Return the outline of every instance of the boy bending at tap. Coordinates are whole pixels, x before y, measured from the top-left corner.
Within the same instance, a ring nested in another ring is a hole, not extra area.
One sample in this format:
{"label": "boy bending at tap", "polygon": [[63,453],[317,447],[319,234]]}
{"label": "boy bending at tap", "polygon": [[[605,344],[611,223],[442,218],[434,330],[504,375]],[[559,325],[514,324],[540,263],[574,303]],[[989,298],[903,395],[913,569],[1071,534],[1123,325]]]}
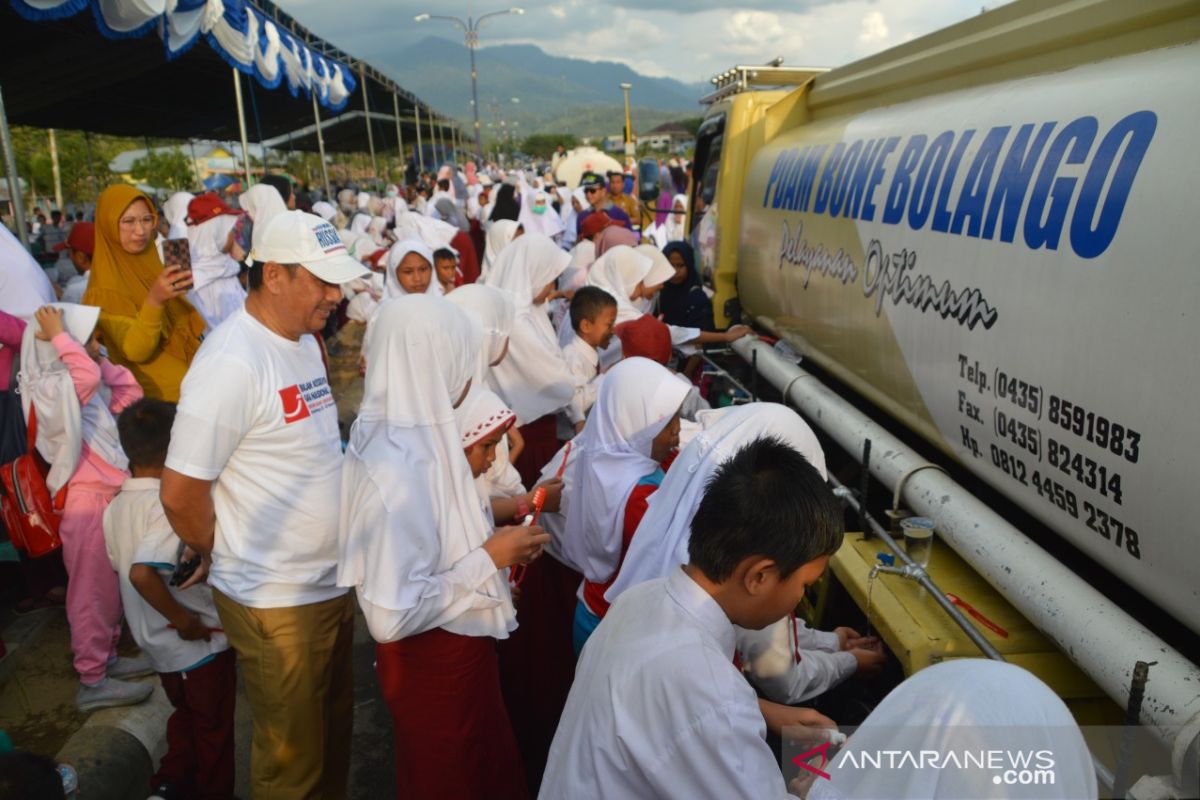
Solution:
{"label": "boy bending at tap", "polygon": [[[670,576],[637,585],[619,596],[585,648],[551,751],[540,798],[690,798],[711,797],[763,800],[789,797],[776,756],[765,741],[766,727],[755,692],[734,664],[735,626],[759,630],[789,615],[810,585],[820,577],[844,536],[842,509],[815,468],[800,453],[776,439],[759,438],[746,445],[713,473],[692,524],[688,563]],[[808,712],[814,724],[833,724],[814,712]]]}
{"label": "boy bending at tap", "polygon": [[109,557],[118,574],[125,615],[134,638],[153,664],[174,711],[167,723],[167,752],[152,780],[153,796],[160,798],[229,798],[234,789],[234,712],[236,693],[236,661],[220,625],[210,587],[202,583],[188,586],[185,578],[190,555],[169,524],[158,496],[175,413],[175,404],[143,398],[123,411],[118,420],[119,440],[128,457],[131,474],[104,514],[104,533]]}

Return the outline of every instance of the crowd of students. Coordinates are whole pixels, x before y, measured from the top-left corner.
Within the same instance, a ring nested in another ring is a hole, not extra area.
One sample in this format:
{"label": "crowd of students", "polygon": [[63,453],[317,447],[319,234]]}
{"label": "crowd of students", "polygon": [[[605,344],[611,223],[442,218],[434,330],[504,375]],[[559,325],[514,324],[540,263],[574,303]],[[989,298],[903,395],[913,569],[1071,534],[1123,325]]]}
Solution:
{"label": "crowd of students", "polygon": [[[749,334],[743,326],[718,331],[688,243],[670,238],[683,224],[659,225],[652,241],[636,232],[637,218],[601,195],[610,182],[589,173],[569,196],[549,180],[445,166],[427,196],[390,185],[381,196],[347,189],[326,200],[302,196],[285,180],[264,181],[240,196],[237,210],[214,195],[171,197],[161,209],[131,186],[109,186],[98,199],[94,227],[71,229],[67,249],[87,283],[79,304],[59,301],[41,268],[0,229],[0,357],[13,358],[25,418],[37,417],[36,447],[49,463],[48,488],[67,490],[60,532],[69,581],[66,600],[81,710],[144,701],[152,685],[128,679],[156,672],[174,709],[152,797],[229,798],[234,787],[233,722],[238,673],[253,720],[251,782],[254,798],[345,797],[351,760],[353,619],[357,608],[376,644],[376,676],[392,717],[398,798],[787,797],[789,788],[765,734],[793,725],[832,729],[835,721],[801,706],[855,675],[878,672],[885,658],[880,642],[847,627],[816,632],[793,612],[843,540],[842,508],[825,483],[825,456],[809,425],[787,407],[763,402],[711,410],[693,378],[696,347]],[[341,431],[322,338],[342,324],[363,325],[363,398],[349,432]],[[162,240],[185,239],[191,258],[164,266]],[[142,651],[136,659],[115,656],[123,619]],[[1062,701],[1038,695],[1039,709]]]}

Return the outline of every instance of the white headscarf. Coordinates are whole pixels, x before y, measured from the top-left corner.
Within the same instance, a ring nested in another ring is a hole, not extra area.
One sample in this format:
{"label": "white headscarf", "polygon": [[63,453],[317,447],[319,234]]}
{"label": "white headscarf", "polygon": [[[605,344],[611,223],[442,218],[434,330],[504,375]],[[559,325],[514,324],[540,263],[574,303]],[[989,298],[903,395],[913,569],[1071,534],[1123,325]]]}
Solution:
{"label": "white headscarf", "polygon": [[[686,194],[675,194],[671,202],[671,210],[662,225],[666,242],[686,240],[686,212],[688,205],[688,200]],[[677,217],[673,207],[678,203],[682,205],[683,211]]]}
{"label": "white headscarf", "polygon": [[[482,327],[484,337],[474,378],[474,386],[484,387],[488,385],[492,364],[504,355],[512,332],[515,319],[515,306],[510,294],[496,288],[477,284],[466,284],[446,296],[449,301],[473,314]],[[510,461],[508,443],[505,437],[497,447],[496,459],[486,473],[476,481],[482,483],[481,490],[486,496],[515,496],[525,492],[520,475]]]}
{"label": "white headscarf", "polygon": [[356,202],[357,210],[362,211],[366,211],[370,205],[371,195],[367,192],[361,191],[356,194]]}
{"label": "white headscarf", "polygon": [[465,450],[478,442],[488,434],[501,427],[506,427],[515,421],[515,413],[505,405],[501,398],[493,392],[485,388],[478,388],[473,387],[467,397],[455,412],[461,435],[461,446]]}
{"label": "white headscarf", "polygon": [[[548,194],[542,190],[533,190],[525,193],[521,206],[518,219],[526,232],[537,232],[552,238],[562,232],[564,228],[562,220],[550,203]],[[540,202],[545,208],[544,212],[539,214],[534,211],[535,204]]]}
{"label": "white headscarf", "polygon": [[450,242],[459,232],[457,228],[449,223],[427,217],[411,211],[397,215],[394,233],[398,240],[409,239],[420,239],[432,250],[450,246]]}
{"label": "white headscarf", "polygon": [[[1038,678],[1015,664],[981,659],[959,659],[929,666],[903,682],[887,695],[824,768],[830,780],[817,779],[807,795],[810,800],[837,798],[1029,798],[1033,797],[1098,798],[1098,788],[1091,755],[1079,727],[1064,702]],[[948,764],[939,769],[854,767],[881,750],[919,752],[974,754],[983,751],[1004,751],[1009,757],[1047,751],[1053,762],[1053,788],[996,783],[998,770],[969,768],[960,770]]]}
{"label": "white headscarf", "polygon": [[497,260],[488,284],[509,294],[513,301],[516,314],[506,359],[491,369],[492,387],[517,412],[519,425],[527,424],[566,405],[574,394],[574,380],[564,360],[544,305],[533,306],[533,298],[560,275],[570,257],[546,237],[536,234],[526,234],[506,248]]}
{"label": "white headscarf", "polygon": [[370,220],[366,228],[366,234],[379,246],[386,246],[385,232],[387,225],[387,221],[385,217],[381,216],[374,216]]}
{"label": "white headscarf", "polygon": [[[372,605],[400,612],[412,609],[432,587],[428,577],[444,572],[484,544],[490,533],[461,443],[462,438],[452,405],[468,386],[481,340],[480,331],[467,313],[440,298],[418,295],[401,297],[383,304],[368,332],[371,353],[359,415],[352,428],[344,465],[339,533],[338,585],[353,586]],[[505,637],[517,624],[506,579],[498,570],[476,590],[474,607],[440,626],[457,635]],[[373,515],[359,513],[369,503],[385,505],[386,525],[382,530],[368,524]]]}
{"label": "white headscarf", "polygon": [[516,221],[508,220],[495,220],[487,231],[484,254],[479,281],[486,283],[500,254],[513,240],[519,226]]}
{"label": "white headscarf", "polygon": [[239,196],[239,205],[250,217],[253,223],[252,233],[251,252],[257,251],[262,232],[266,229],[267,223],[278,214],[286,212],[287,208],[278,190],[271,185],[260,183],[255,185]]}
{"label": "white headscarf", "polygon": [[318,201],[312,205],[312,212],[328,222],[332,222],[337,213],[337,209],[331,204],[325,201]]}
{"label": "white headscarf", "polygon": [[[618,311],[615,324],[635,320],[644,315],[643,311],[635,306],[629,297],[654,267],[653,259],[629,246],[619,245],[610,249],[588,267],[584,285],[601,288],[616,299]],[[572,340],[574,333],[568,313],[561,321],[557,333],[557,340],[560,347],[566,347]],[[615,338],[604,353],[613,353],[612,359],[619,357],[620,346],[619,340]],[[602,357],[602,363],[609,364],[609,359]]]}
{"label": "white headscarf", "polygon": [[352,219],[348,230],[352,233],[363,236],[367,236],[367,230],[372,218],[366,214],[356,214],[354,218]]}
{"label": "white headscarf", "polygon": [[772,403],[752,403],[702,415],[701,421],[705,429],[683,448],[658,490],[650,497],[648,509],[637,529],[649,535],[635,535],[617,578],[604,596],[611,602],[626,590],[646,581],[667,576],[678,566],[687,563],[692,521],[703,495],[706,483],[720,465],[734,456],[745,444],[764,436],[776,437],[797,450],[825,477],[826,469],[823,451],[812,429],[796,412],[786,406]]}
{"label": "white headscarf", "polygon": [[[564,232],[560,245],[567,249],[575,246],[578,240],[577,226],[578,214],[572,200],[577,199],[582,209],[589,206],[586,199],[586,195],[583,187],[578,187],[570,193],[564,196],[559,212]],[[564,194],[560,189],[560,195]]]}
{"label": "white headscarf", "polygon": [[431,279],[425,294],[434,295],[442,294],[440,285],[436,279],[436,274],[432,272],[434,263],[432,251],[421,240],[412,238],[399,241],[390,248],[386,258],[386,272],[384,298],[388,299],[404,296],[409,294],[402,286],[397,278],[396,271],[400,263],[407,254],[415,253],[425,259],[429,263],[431,270]]}
{"label": "white headscarf", "polygon": [[645,287],[650,288],[664,284],[674,276],[674,268],[667,257],[660,249],[649,243],[642,243],[634,247],[634,251],[650,258],[652,262],[652,266],[649,272],[643,277],[642,281]]}
{"label": "white headscarf", "polygon": [[[37,309],[56,300],[54,291],[45,273],[12,232],[0,223],[0,309],[11,315],[25,319],[31,318]],[[0,376],[0,381],[7,381],[8,375]]]}
{"label": "white headscarf", "polygon": [[476,384],[480,385],[485,380],[491,364],[501,358],[504,353],[513,328],[516,312],[512,297],[507,293],[494,287],[468,283],[446,296],[448,300],[471,313],[482,326],[484,338],[475,375]]}
{"label": "white headscarf", "polygon": [[186,221],[188,210],[188,205],[195,196],[188,192],[181,191],[173,194],[163,205],[163,215],[169,226],[168,239],[182,238],[188,236],[188,227]]}
{"label": "white headscarf", "polygon": [[231,214],[220,214],[199,224],[186,226],[192,262],[193,280],[193,289],[198,290],[223,277],[237,276],[241,266],[223,249],[227,244],[229,235],[238,222],[238,216]]}
{"label": "white headscarf", "polygon": [[644,314],[633,306],[630,296],[640,283],[644,282],[654,266],[654,260],[647,255],[625,245],[618,245],[607,251],[593,263],[589,270],[586,285],[595,286],[605,290],[616,298],[618,306],[617,324],[639,318]]}
{"label": "white headscarf", "polygon": [[[127,469],[128,462],[119,442],[116,424],[108,407],[112,391],[102,382],[87,404],[81,407],[68,367],[60,358],[53,343],[35,338],[41,327],[33,319],[24,330],[21,349],[21,368],[18,377],[23,412],[28,422],[32,405],[37,407],[37,450],[51,466],[45,483],[53,495],[66,484],[77,468],[84,443],[104,461],[119,469]],[[99,307],[53,302],[54,307],[62,310],[64,329],[82,346],[90,339],[100,314]]]}
{"label": "white headscarf", "polygon": [[561,546],[568,559],[579,566],[587,580],[599,583],[611,578],[620,561],[625,505],[629,495],[639,479],[653,472],[659,466],[651,457],[652,440],[662,431],[679,409],[690,388],[664,367],[648,359],[636,357],[623,360],[607,373],[580,438],[583,446],[580,453],[572,456],[568,469],[573,472],[573,495],[567,517],[567,532]]}

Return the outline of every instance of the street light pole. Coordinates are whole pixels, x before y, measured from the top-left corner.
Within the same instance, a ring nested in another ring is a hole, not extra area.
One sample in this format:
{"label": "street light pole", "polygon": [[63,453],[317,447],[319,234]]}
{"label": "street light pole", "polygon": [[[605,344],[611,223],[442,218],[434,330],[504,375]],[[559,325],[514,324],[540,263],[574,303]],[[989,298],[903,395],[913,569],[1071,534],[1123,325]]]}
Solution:
{"label": "street light pole", "polygon": [[521,15],[525,13],[524,8],[514,7],[508,9],[487,13],[478,18],[468,17],[466,21],[452,16],[434,15],[423,13],[415,16],[414,21],[420,22],[432,19],[439,19],[454,22],[464,31],[466,47],[468,48],[470,57],[470,73],[472,88],[472,104],[474,135],[477,157],[483,158],[483,148],[479,113],[475,51],[478,46],[478,32],[483,22],[490,17],[508,14]]}
{"label": "street light pole", "polygon": [[629,96],[629,92],[632,87],[630,83],[621,83],[619,87],[623,90],[624,100],[625,126],[625,140],[624,144],[626,156],[634,156],[636,152],[633,142],[633,134],[631,126],[631,122]]}

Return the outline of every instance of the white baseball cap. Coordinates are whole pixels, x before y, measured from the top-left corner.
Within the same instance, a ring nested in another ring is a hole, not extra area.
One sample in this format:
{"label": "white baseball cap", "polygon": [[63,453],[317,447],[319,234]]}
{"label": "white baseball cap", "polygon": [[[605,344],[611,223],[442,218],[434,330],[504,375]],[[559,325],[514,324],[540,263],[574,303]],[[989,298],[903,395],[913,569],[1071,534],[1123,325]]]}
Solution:
{"label": "white baseball cap", "polygon": [[280,212],[267,222],[262,232],[254,237],[256,241],[249,257],[254,262],[275,262],[281,264],[300,264],[318,278],[328,283],[340,284],[371,275],[361,262],[351,256],[333,225],[318,216],[298,210]]}

